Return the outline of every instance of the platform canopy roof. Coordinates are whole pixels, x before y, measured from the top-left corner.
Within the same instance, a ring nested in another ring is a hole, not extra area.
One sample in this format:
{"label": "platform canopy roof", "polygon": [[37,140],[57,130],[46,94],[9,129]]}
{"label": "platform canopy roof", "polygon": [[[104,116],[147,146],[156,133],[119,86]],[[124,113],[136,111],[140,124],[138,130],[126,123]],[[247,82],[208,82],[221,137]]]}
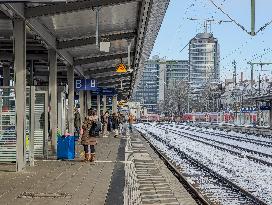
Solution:
{"label": "platform canopy roof", "polygon": [[[48,49],[53,49],[57,51],[58,57],[58,83],[66,83],[67,79],[66,74],[67,66],[73,66],[77,77],[97,79],[98,85],[108,87],[115,87],[119,89],[119,94],[124,97],[129,96],[138,83],[144,66],[144,62],[148,59],[156,38],[170,0],[77,0],[55,1],[41,1],[19,3],[0,3],[0,60],[2,65],[5,64],[12,66],[14,57],[13,44],[13,28],[12,19],[19,18],[26,20],[27,30],[27,66],[33,65],[35,78],[41,80],[45,83],[48,82],[48,77],[49,71],[48,64]],[[128,66],[129,61],[132,71],[121,74],[116,72],[116,67],[121,61]],[[109,52],[101,51],[101,42],[110,42]],[[120,89],[121,80],[123,89]],[[130,55],[130,62],[128,59]]]}

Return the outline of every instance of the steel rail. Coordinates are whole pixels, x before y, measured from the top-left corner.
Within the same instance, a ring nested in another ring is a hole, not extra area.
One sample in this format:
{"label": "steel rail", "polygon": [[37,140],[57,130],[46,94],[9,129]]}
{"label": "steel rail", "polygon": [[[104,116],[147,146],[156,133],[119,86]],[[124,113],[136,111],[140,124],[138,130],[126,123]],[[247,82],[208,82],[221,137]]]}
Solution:
{"label": "steel rail", "polygon": [[[203,139],[203,140],[215,142],[224,145],[229,146],[235,149],[239,149],[247,152],[260,155],[264,157],[267,157],[272,158],[272,155],[252,150],[249,149],[236,146],[226,143],[215,140],[209,139],[192,134],[186,133],[182,133],[184,132],[174,130],[174,132],[171,128],[171,132],[174,134],[178,134],[181,135],[186,138],[211,146],[216,148],[220,150],[226,151],[230,153],[240,157],[244,157],[244,155],[239,152],[235,151],[216,145],[200,140],[199,139]],[[253,161],[262,163],[263,164],[272,167],[272,163],[252,156],[246,155],[247,158]],[[163,128],[159,128],[161,129],[166,131],[167,130]],[[191,136],[186,136],[186,135],[190,135]],[[194,137],[189,137],[192,136]],[[194,138],[199,138],[197,139]],[[168,129],[167,131],[169,131]]]}
{"label": "steel rail", "polygon": [[144,134],[139,131],[138,131],[141,135],[146,141],[149,145],[155,152],[164,163],[167,167],[173,174],[181,183],[184,187],[189,193],[196,202],[199,205],[211,205],[211,203],[197,190],[180,172],[174,164],[170,162],[167,158],[167,157],[157,150],[155,146],[148,140]]}
{"label": "steel rail", "polygon": [[[198,167],[203,170],[207,171],[209,173],[215,178],[220,180],[225,186],[227,185],[234,190],[241,193],[243,196],[255,203],[255,205],[266,205],[268,204],[256,197],[246,190],[242,188],[233,182],[221,175],[211,169],[197,160],[189,156],[189,155],[172,145],[169,145],[166,140],[162,139],[158,136],[152,133],[153,132],[148,132],[154,139],[164,144],[170,149],[172,149],[178,154],[184,158],[190,163]],[[144,138],[151,144],[151,142],[145,137],[144,137],[142,133],[141,133]],[[152,145],[155,149],[158,152],[162,155],[156,148]],[[168,161],[167,159],[164,160]]]}

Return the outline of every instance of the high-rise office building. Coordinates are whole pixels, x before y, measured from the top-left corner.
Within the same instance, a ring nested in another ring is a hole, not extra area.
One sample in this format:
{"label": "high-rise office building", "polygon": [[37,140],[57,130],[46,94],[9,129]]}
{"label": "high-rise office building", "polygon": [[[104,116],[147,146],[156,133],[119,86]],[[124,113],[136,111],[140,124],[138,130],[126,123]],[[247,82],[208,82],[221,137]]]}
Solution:
{"label": "high-rise office building", "polygon": [[146,107],[149,113],[158,113],[159,109],[159,103],[164,100],[165,92],[168,87],[175,84],[175,82],[180,81],[188,81],[188,67],[189,69],[188,61],[184,60],[168,60],[160,59],[156,56],[146,62],[142,77],[132,100],[140,102],[142,106]]}
{"label": "high-rise office building", "polygon": [[158,112],[159,90],[159,74],[160,66],[158,57],[154,57],[150,60],[146,61],[145,66],[141,79],[137,88],[136,92],[134,93],[133,100],[134,101],[140,102],[142,106],[146,107],[149,113],[156,113]]}
{"label": "high-rise office building", "polygon": [[189,71],[189,62],[186,60],[168,60],[170,61],[166,61],[166,74],[165,78],[166,86],[168,87],[174,84],[179,81],[188,81]]}
{"label": "high-rise office building", "polygon": [[190,40],[189,45],[189,80],[192,84],[197,85],[202,85],[208,82],[218,82],[220,78],[220,66],[219,68],[220,51],[218,41],[211,33],[198,33],[194,38]]}

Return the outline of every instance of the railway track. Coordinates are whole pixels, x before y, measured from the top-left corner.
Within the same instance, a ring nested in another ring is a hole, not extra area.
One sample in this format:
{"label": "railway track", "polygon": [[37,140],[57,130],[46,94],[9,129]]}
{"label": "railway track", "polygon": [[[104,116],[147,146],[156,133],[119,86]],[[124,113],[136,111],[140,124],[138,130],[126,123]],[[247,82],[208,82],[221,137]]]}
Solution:
{"label": "railway track", "polygon": [[[185,133],[181,131],[174,130],[170,128],[159,128],[162,129],[162,130],[170,132],[174,134],[181,135],[181,136],[195,141],[200,142],[205,144],[216,148],[221,150],[226,151],[235,155],[242,157],[246,157],[249,159],[266,165],[272,167],[272,163],[268,161],[258,158],[254,156],[242,154],[242,153],[233,150],[240,150],[253,154],[258,155],[258,156],[272,159],[272,155],[271,155],[253,150],[245,148],[235,145],[218,141],[219,140],[210,139],[193,134]],[[222,146],[213,144],[214,142],[215,143],[223,145],[229,147],[233,148],[231,149],[229,149]],[[209,143],[209,142],[213,142],[213,143]]]}
{"label": "railway track", "polygon": [[[170,145],[168,141],[163,139],[156,135],[146,130],[151,137],[153,139],[165,145],[169,151],[176,153],[182,159],[189,163],[191,168],[193,167],[204,172],[205,177],[209,178],[209,182],[211,177],[215,179],[224,189],[230,189],[225,192],[230,192],[233,194],[238,196],[231,196],[236,197],[242,201],[238,204],[249,205],[268,205],[264,201],[260,200],[249,192],[239,186],[223,176],[217,173],[199,161],[190,156],[178,148],[172,145]],[[182,183],[186,185],[189,192],[196,200],[198,204],[214,204],[207,198],[203,197],[203,195],[199,193],[199,190],[189,183],[182,175],[175,165],[173,165],[165,155],[165,154],[160,151],[152,144],[151,140],[142,133],[142,136],[147,140],[150,145],[155,151],[163,160],[174,174]]]}
{"label": "railway track", "polygon": [[183,176],[175,165],[168,160],[166,156],[156,149],[155,145],[154,147],[153,145],[144,134],[140,132],[142,137],[145,139],[150,146],[157,154],[163,161],[166,165],[168,168],[173,174],[183,185],[193,198],[196,202],[199,205],[211,205],[211,204],[196,188]]}
{"label": "railway track", "polygon": [[211,134],[215,136],[217,136],[228,139],[236,140],[242,142],[247,142],[256,144],[262,146],[270,147],[272,146],[272,142],[265,141],[261,140],[245,138],[246,137],[235,136],[227,134],[223,134],[210,132],[209,131],[197,130],[197,132],[205,134]]}

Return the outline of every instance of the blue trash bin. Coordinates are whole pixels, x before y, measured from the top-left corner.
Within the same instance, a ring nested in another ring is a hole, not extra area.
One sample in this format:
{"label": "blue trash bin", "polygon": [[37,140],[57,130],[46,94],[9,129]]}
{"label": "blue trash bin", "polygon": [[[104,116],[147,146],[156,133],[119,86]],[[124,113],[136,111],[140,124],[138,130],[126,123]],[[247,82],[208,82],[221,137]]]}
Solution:
{"label": "blue trash bin", "polygon": [[73,160],[75,157],[75,137],[73,136],[60,136],[62,137],[58,137],[57,146],[57,159],[62,159]]}

